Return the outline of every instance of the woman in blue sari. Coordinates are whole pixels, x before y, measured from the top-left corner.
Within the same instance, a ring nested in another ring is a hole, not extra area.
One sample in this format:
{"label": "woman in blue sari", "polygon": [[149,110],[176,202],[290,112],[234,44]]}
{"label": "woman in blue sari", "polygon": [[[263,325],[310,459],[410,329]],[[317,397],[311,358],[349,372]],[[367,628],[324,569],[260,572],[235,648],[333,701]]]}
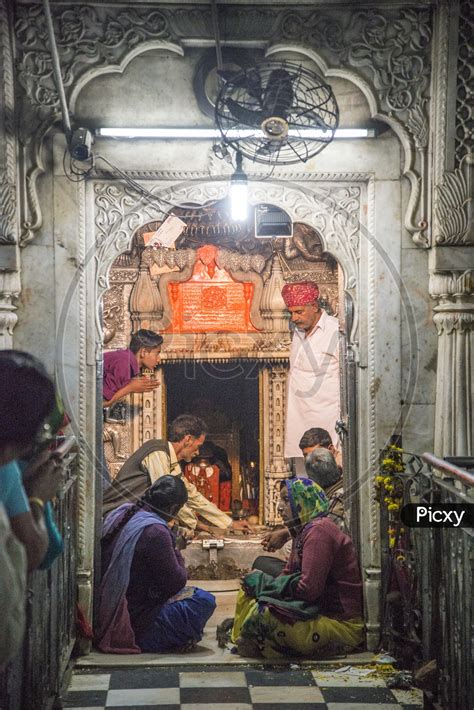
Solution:
{"label": "woman in blue sari", "polygon": [[102,561],[103,575],[99,591],[98,618],[96,642],[100,651],[117,653],[190,651],[202,637],[205,624],[215,610],[215,597],[204,590],[186,586],[187,576],[182,556],[177,548],[169,523],[188,499],[185,485],[179,477],[167,475],[156,481],[136,504],[126,503],[108,515],[104,522],[102,542]]}

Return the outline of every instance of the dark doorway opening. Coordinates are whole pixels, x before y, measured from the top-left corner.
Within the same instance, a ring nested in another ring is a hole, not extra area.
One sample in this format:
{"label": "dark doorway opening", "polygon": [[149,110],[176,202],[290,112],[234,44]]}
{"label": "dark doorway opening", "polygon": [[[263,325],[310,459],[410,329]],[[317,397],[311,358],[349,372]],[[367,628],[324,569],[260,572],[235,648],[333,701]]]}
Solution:
{"label": "dark doorway opening", "polygon": [[[239,510],[239,500],[244,512],[258,514],[260,491],[260,426],[259,403],[259,367],[256,361],[232,361],[224,363],[197,363],[192,360],[178,363],[165,364],[164,369],[166,389],[166,410],[168,423],[180,414],[189,413],[201,417],[207,424],[209,431],[207,438],[216,448],[221,482],[230,481],[225,498],[230,497],[229,504],[221,504],[222,509]],[[227,463],[223,460],[222,448],[225,452]],[[202,493],[209,497],[203,487]]]}

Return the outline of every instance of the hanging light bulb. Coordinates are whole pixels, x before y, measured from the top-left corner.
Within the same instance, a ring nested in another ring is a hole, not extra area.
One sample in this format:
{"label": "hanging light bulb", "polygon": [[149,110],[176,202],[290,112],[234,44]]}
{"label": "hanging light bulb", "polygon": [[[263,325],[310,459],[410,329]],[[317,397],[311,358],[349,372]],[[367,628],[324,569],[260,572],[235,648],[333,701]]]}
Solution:
{"label": "hanging light bulb", "polygon": [[236,169],[231,178],[230,192],[231,206],[231,216],[234,221],[244,221],[247,219],[248,201],[248,182],[246,174],[242,171],[242,154],[238,151],[236,154]]}

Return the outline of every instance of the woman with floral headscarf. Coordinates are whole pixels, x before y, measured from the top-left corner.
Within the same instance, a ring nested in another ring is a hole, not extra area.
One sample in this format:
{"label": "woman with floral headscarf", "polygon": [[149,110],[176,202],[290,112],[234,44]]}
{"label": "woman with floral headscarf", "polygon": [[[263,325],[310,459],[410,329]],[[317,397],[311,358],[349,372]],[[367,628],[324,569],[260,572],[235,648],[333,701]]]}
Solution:
{"label": "woman with floral headscarf", "polygon": [[273,658],[289,656],[325,657],[355,648],[363,641],[362,588],[358,564],[352,540],[339,529],[327,515],[328,501],[321,487],[309,479],[296,478],[282,481],[278,510],[293,539],[293,547],[288,561],[280,576],[273,579],[262,572],[252,572],[243,579],[242,589],[239,593],[231,637],[240,655]]}

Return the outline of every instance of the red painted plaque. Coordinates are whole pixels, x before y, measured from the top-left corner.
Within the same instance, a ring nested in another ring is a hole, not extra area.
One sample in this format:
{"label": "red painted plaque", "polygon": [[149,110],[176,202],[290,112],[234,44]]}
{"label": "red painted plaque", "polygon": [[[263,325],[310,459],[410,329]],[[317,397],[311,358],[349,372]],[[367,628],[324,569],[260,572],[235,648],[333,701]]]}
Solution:
{"label": "red painted plaque", "polygon": [[244,332],[257,330],[250,321],[250,311],[253,295],[253,283],[235,281],[227,271],[218,267],[216,263],[217,248],[213,245],[206,245],[197,250],[197,260],[191,278],[185,282],[170,282],[169,287],[169,295],[173,313],[171,324],[167,331],[196,333],[203,332]]}

